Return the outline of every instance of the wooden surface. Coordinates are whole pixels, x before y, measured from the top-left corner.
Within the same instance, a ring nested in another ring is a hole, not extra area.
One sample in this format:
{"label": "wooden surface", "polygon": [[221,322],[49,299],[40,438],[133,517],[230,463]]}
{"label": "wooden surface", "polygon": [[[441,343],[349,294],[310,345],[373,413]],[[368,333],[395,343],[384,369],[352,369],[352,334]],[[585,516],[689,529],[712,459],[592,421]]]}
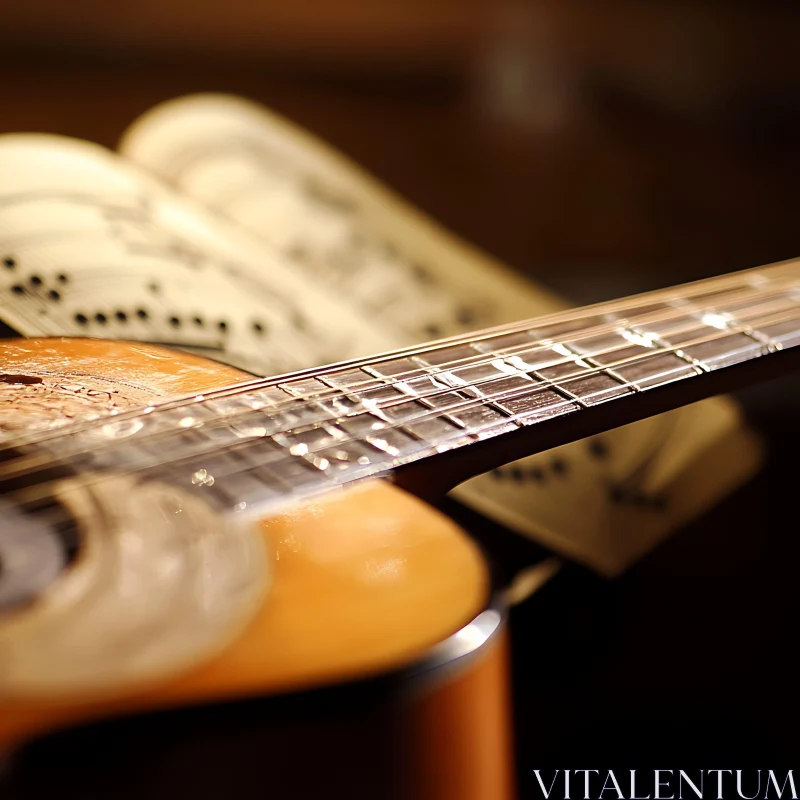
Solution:
{"label": "wooden surface", "polygon": [[422,695],[413,705],[406,722],[407,751],[419,766],[411,779],[409,797],[420,800],[511,800],[515,797],[511,708],[511,699],[508,682],[510,653],[508,632],[504,631],[481,652],[478,660],[472,668],[437,685],[431,693]]}

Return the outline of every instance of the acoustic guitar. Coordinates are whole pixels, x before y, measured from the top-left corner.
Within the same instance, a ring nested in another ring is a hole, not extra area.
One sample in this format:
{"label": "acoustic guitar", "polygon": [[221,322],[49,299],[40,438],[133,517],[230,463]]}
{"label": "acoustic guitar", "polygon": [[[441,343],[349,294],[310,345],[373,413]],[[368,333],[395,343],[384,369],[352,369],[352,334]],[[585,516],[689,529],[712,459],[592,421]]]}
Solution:
{"label": "acoustic guitar", "polygon": [[8,340],[0,343],[0,748],[6,759],[0,797],[221,797],[308,798],[315,797],[507,800],[513,796],[505,613],[484,552],[463,530],[427,504],[459,482],[503,463],[787,371],[800,361],[800,264],[797,260],[357,360],[261,380],[196,356],[155,346],[87,339]]}

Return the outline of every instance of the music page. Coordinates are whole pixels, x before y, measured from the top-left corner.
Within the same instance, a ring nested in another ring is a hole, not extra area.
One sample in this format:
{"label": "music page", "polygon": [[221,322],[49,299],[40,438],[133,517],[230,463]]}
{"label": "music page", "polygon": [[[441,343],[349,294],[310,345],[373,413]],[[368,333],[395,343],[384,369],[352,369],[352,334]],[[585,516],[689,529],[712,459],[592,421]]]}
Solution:
{"label": "music page", "polygon": [[69,335],[149,341],[192,350],[263,376],[390,349],[395,342],[359,316],[357,309],[297,272],[283,257],[192,201],[184,198],[109,150],[81,141],[49,135],[4,135],[0,143],[0,319],[24,336]]}

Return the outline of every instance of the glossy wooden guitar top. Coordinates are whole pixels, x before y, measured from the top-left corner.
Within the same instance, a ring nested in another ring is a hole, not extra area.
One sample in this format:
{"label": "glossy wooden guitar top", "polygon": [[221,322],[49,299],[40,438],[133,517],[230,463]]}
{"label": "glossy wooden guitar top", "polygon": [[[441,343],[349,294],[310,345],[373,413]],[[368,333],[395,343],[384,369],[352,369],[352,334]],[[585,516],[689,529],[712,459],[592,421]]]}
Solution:
{"label": "glossy wooden guitar top", "polygon": [[[0,698],[0,747],[5,747],[57,726],[138,708],[154,708],[242,696],[271,694],[366,676],[410,664],[424,657],[426,651],[470,621],[486,604],[489,578],[477,546],[449,520],[410,495],[382,480],[333,494],[263,522],[261,528],[272,563],[272,581],[265,602],[239,638],[222,655],[159,684],[108,696]],[[0,341],[0,431],[22,431],[31,419],[66,415],[79,419],[92,411],[140,406],[155,398],[199,392],[248,378],[236,370],[201,358],[158,347],[132,343],[66,339]]]}

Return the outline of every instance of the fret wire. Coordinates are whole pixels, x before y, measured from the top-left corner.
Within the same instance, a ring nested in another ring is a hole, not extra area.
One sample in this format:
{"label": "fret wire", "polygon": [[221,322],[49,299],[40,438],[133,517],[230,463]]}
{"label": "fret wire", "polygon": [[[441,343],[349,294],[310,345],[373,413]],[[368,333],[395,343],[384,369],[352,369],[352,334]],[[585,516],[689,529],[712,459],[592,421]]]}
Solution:
{"label": "fret wire", "polygon": [[[564,388],[555,381],[540,381],[528,387],[513,389],[494,395],[468,400],[452,405],[429,410],[424,413],[404,419],[393,424],[389,420],[376,434],[403,429],[406,425],[433,420],[454,412],[461,412],[487,406],[497,407],[498,403],[527,397],[548,390],[564,393]],[[711,342],[727,336],[745,332],[735,329],[727,329],[714,335],[691,340],[669,348],[660,348],[635,357],[625,359],[571,376],[569,380],[580,379],[612,370],[616,367],[630,365],[654,356],[674,354],[681,349]],[[627,381],[616,376],[620,383],[612,387],[583,395],[570,397],[559,403],[547,405],[548,410],[556,409],[575,404],[576,400],[583,401],[614,391],[627,390],[640,391],[633,381]],[[268,437],[244,438],[239,442],[191,456],[195,458],[243,450],[250,446],[256,447]],[[366,442],[364,437],[346,435],[335,441],[337,445]],[[148,435],[143,441],[159,441],[179,432],[171,430]],[[502,409],[504,419],[498,424],[503,425],[524,418],[527,414],[510,415]],[[337,420],[346,419],[346,415],[327,419],[317,424],[335,424]],[[177,459],[160,461],[159,468],[188,458],[183,456]],[[781,315],[773,316],[762,321],[768,325],[781,321]],[[402,402],[415,402],[418,398],[410,396],[402,398]],[[13,461],[0,467],[0,474],[6,471],[5,466],[12,467]],[[300,425],[295,430],[316,426]],[[290,428],[282,432],[290,435],[294,430]],[[121,444],[110,440],[109,445]],[[687,367],[692,366],[692,362],[687,360]],[[790,315],[787,319],[796,318]]]}
{"label": "fret wire", "polygon": [[[663,310],[642,315],[640,320],[634,317],[624,320],[615,320],[603,325],[573,332],[559,343],[553,338],[502,349],[482,357],[476,353],[476,360],[462,359],[434,366],[422,367],[425,373],[434,377],[465,365],[475,367],[490,364],[495,360],[512,357],[516,353],[526,352],[544,342],[547,348],[552,349],[555,345],[574,342],[612,332],[626,322],[631,326],[638,326],[643,324],[685,318],[686,326],[671,331],[671,335],[692,327],[694,322],[693,317],[719,305],[718,299],[712,307],[700,308],[689,300],[685,305],[668,309],[665,316]],[[194,396],[157,405],[159,410],[189,406],[203,399],[214,399],[234,396],[264,388],[272,388],[281,383],[289,383],[288,379],[281,380],[280,376],[276,378],[253,381],[228,387],[198,396]],[[357,385],[341,387],[331,387],[330,392],[321,392],[315,395],[291,396],[287,394],[286,399],[265,408],[276,412],[295,403],[299,400],[314,404],[322,400],[333,400],[358,393]],[[604,356],[619,350],[629,347],[631,343],[621,343],[619,346],[592,353],[574,353],[574,357],[566,357],[560,361],[553,362],[552,366],[556,366]],[[755,301],[787,287],[776,286],[774,282],[760,291],[752,291],[752,286],[738,287],[731,300],[744,293],[750,301]],[[395,405],[420,397],[427,398],[477,385],[482,382],[472,382],[459,387],[452,387],[424,395],[406,395],[397,398]],[[391,387],[403,382],[408,372],[386,378],[378,379],[383,387]],[[390,354],[377,360],[372,360],[365,366],[395,359],[395,354]],[[60,435],[64,429],[50,432],[42,437],[33,437],[38,441]],[[642,359],[658,353],[669,353],[669,349],[661,347],[643,355]],[[568,377],[577,378],[591,375],[598,370],[584,370]],[[117,420],[143,413],[135,411],[125,415],[114,415],[113,419]],[[536,329],[527,321],[522,324],[521,332]],[[603,369],[610,370],[617,366],[616,362],[604,365]],[[558,384],[554,381],[550,383],[542,382],[541,389]],[[729,332],[740,332],[737,327],[728,327]],[[0,445],[0,451],[14,444]],[[649,294],[651,301],[659,292]],[[507,328],[503,328],[503,335],[507,335]],[[485,380],[496,380],[500,375]],[[687,306],[693,306],[693,310],[687,311]],[[468,338],[469,343],[476,340]],[[341,369],[337,364],[335,371]],[[220,422],[225,423],[224,416]],[[524,372],[520,369],[517,374]]]}

